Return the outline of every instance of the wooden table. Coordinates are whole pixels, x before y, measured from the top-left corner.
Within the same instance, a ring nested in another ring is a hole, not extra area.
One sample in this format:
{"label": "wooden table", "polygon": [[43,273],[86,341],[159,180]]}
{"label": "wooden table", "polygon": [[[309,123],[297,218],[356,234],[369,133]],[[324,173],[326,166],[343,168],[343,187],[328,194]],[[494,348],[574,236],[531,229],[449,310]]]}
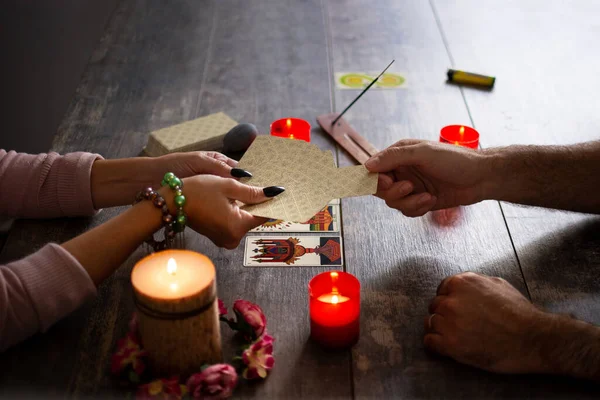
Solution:
{"label": "wooden table", "polygon": [[[341,110],[357,92],[335,90],[331,77],[335,71],[377,71],[396,57],[395,69],[407,77],[407,87],[396,91],[372,90],[347,115],[347,120],[380,149],[404,137],[436,140],[441,126],[458,123],[477,126],[483,147],[521,143],[558,144],[597,139],[600,120],[595,94],[600,86],[597,17],[600,7],[595,1],[573,2],[567,10],[558,1],[500,2],[476,0],[454,1],[333,0],[329,1],[231,0],[182,1],[122,0],[92,58],[52,146],[55,152],[92,151],[111,158],[135,156],[140,152],[150,131],[222,110],[237,120],[255,123],[264,132],[276,118],[291,115],[313,121],[318,114]],[[422,319],[441,278],[467,270],[504,277],[538,305],[600,324],[600,218],[593,216],[553,211],[488,201],[464,209],[459,224],[442,228],[429,217],[410,219],[389,208],[374,196],[342,200],[345,270],[357,275],[362,284],[361,341],[350,351],[327,354],[309,341],[306,282],[325,268],[243,269],[241,246],[233,251],[220,250],[196,233],[186,232],[186,247],[206,253],[217,264],[219,294],[228,303],[241,296],[262,305],[276,339],[276,366],[265,383],[241,386],[236,393],[241,398],[598,398],[600,389],[586,382],[546,376],[512,376],[489,374],[424,352]],[[98,298],[52,328],[46,335],[39,335],[0,355],[0,394],[51,396],[117,396],[122,394],[109,375],[109,361],[116,342],[125,332],[133,307],[129,277],[133,263],[146,253],[140,248],[99,290]],[[95,218],[16,222],[0,257],[3,263],[29,254],[49,241],[64,241],[118,214],[120,209],[102,211]],[[491,93],[444,84],[446,68],[452,66],[497,75],[496,87]],[[312,141],[325,149],[333,149],[340,166],[351,165],[353,160],[315,127]]]}

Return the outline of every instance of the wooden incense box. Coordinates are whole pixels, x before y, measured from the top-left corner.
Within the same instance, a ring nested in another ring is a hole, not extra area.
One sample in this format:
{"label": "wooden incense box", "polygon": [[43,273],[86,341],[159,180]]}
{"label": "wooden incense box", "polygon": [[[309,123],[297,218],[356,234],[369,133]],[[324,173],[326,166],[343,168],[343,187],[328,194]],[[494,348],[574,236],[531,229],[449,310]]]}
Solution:
{"label": "wooden incense box", "polygon": [[324,114],[317,117],[317,120],[322,129],[327,133],[342,147],[361,164],[363,164],[372,156],[379,152],[378,150],[355,130],[341,117],[333,126],[332,122],[338,117],[339,113],[332,113],[330,114]]}

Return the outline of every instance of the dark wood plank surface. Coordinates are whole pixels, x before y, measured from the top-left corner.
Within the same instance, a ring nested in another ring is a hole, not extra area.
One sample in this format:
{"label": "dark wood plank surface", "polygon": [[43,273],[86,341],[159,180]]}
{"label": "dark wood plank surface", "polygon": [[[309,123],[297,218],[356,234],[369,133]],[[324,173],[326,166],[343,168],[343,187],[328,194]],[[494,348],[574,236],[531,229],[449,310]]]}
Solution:
{"label": "dark wood plank surface", "polygon": [[[578,107],[565,98],[588,92],[581,76],[573,88],[546,86],[540,76],[521,75],[509,58],[502,59],[487,42],[502,43],[501,49],[517,58],[534,52],[539,61],[550,61],[553,46],[539,43],[553,25],[545,19],[559,20],[562,11],[557,1],[544,8],[541,31],[528,25],[542,6],[535,3],[510,7],[494,6],[493,2],[412,2],[343,0],[290,2],[226,0],[161,2],[154,0],[122,0],[90,62],[52,148],[62,153],[77,150],[97,152],[110,158],[135,156],[143,149],[149,131],[222,110],[238,121],[255,123],[263,133],[273,119],[292,115],[314,122],[317,115],[343,108],[358,92],[332,89],[332,73],[342,71],[378,71],[395,57],[394,70],[406,76],[407,88],[393,91],[371,90],[347,115],[346,120],[379,149],[405,137],[435,139],[443,125],[475,121],[485,146],[516,142],[563,143],[564,122],[551,123],[563,104],[579,126],[577,140],[589,139],[592,125],[591,99]],[[362,338],[352,351],[324,352],[309,341],[306,283],[323,268],[250,269],[242,267],[243,250],[223,251],[193,232],[186,232],[183,245],[211,256],[217,266],[219,294],[229,304],[240,296],[259,303],[267,314],[270,329],[276,337],[276,366],[266,383],[242,386],[236,393],[239,397],[274,398],[597,398],[597,389],[586,383],[552,377],[494,375],[427,354],[422,347],[423,321],[428,303],[442,277],[468,270],[503,277],[539,304],[597,322],[599,280],[591,274],[598,265],[598,219],[587,216],[511,206],[491,201],[462,209],[456,224],[441,227],[431,216],[409,220],[372,196],[342,201],[346,269],[362,280]],[[122,395],[108,374],[110,357],[117,339],[123,335],[133,308],[129,275],[134,262],[147,253],[142,247],[99,289],[98,299],[54,326],[46,335],[38,335],[0,355],[0,379],[0,395],[44,397]],[[0,263],[25,256],[49,241],[61,242],[114,216],[121,209],[105,210],[93,218],[43,221],[18,221],[8,238]],[[500,79],[494,92],[464,91],[444,83],[445,69],[460,60],[483,72],[493,69]],[[567,10],[567,17],[578,16],[593,29],[593,5]],[[326,149],[335,149],[332,141],[313,128],[313,142]],[[552,35],[572,58],[590,51],[567,49],[567,39]],[[527,83],[546,91],[544,97],[520,92]],[[343,150],[337,150],[340,166],[354,163]],[[565,37],[578,32],[575,20],[568,20]],[[502,28],[514,24],[528,40],[516,41],[518,33]],[[539,74],[540,63],[530,62],[528,72]],[[580,45],[594,42],[590,31]],[[523,127],[532,128],[529,118],[542,127],[514,131]],[[502,87],[504,73],[514,79]],[[542,101],[548,102],[548,113],[540,111]],[[225,329],[225,344],[232,336]],[[577,71],[590,73],[584,65]]]}
{"label": "dark wood plank surface", "polygon": [[[442,277],[469,270],[504,277],[522,292],[527,293],[498,203],[486,202],[465,209],[456,226],[444,227],[435,224],[431,216],[415,219],[406,218],[374,198],[364,197],[343,202],[343,219],[346,242],[358,244],[346,249],[348,270],[358,276],[363,285],[362,338],[353,351],[355,392],[357,398],[492,398],[529,396],[545,392],[543,381],[526,389],[524,383],[533,381],[528,377],[510,377],[486,373],[426,354],[422,345],[423,319],[427,314],[427,307]],[[377,71],[395,57],[394,71],[405,74],[408,87],[395,91],[375,90],[369,93],[344,117],[375,146],[382,148],[402,138],[419,138],[437,140],[440,128],[446,125],[470,122],[460,92],[454,87],[445,85],[442,78],[449,61],[430,6],[427,2],[406,2],[380,1],[369,4],[369,13],[365,15],[362,1],[334,1],[328,3],[331,26],[334,71]],[[357,92],[338,90],[335,97],[335,109],[340,110],[355,96]],[[342,152],[341,165],[353,162]]]}
{"label": "dark wood plank surface", "polygon": [[[496,86],[492,92],[464,89],[465,98],[475,124],[482,136],[482,146],[487,147],[515,144],[568,144],[600,139],[600,116],[597,111],[596,92],[600,84],[600,78],[596,72],[600,67],[600,55],[590,49],[597,46],[600,30],[598,23],[600,3],[588,1],[572,3],[567,7],[560,1],[536,2],[506,2],[501,5],[492,1],[464,1],[458,5],[438,0],[434,3],[456,67],[497,75]],[[551,311],[567,313],[600,325],[600,229],[600,218],[596,216],[513,205],[502,203],[504,213],[533,301]],[[463,17],[468,10],[469,18]]]}
{"label": "dark wood plank surface", "polygon": [[[295,116],[312,121],[317,114],[331,111],[329,76],[326,38],[322,5],[318,0],[294,4],[294,13],[289,13],[288,5],[274,0],[269,2],[215,1],[206,2],[186,1],[166,4],[159,1],[122,1],[87,70],[74,101],[54,143],[53,149],[60,152],[79,150],[98,152],[108,157],[124,157],[137,155],[145,143],[149,131],[213,112],[224,111],[237,120],[255,123],[265,133],[271,121],[282,116]],[[220,250],[198,234],[187,232],[185,247],[206,253],[217,265],[219,294],[230,305],[235,298],[246,298],[261,305],[269,319],[269,329],[276,338],[277,366],[265,384],[243,386],[237,395],[262,398],[297,397],[314,398],[325,392],[332,397],[351,397],[350,352],[324,353],[308,341],[307,284],[310,278],[325,268],[250,269],[242,267],[243,247],[233,251]],[[140,248],[100,289],[98,299],[91,305],[56,325],[48,334],[37,336],[1,356],[0,364],[15,366],[0,377],[1,386],[7,391],[61,394],[66,391],[74,396],[119,394],[108,374],[110,357],[117,339],[123,335],[133,308],[129,278],[131,267],[146,251]],[[14,259],[26,255],[49,240],[62,241],[112,216],[120,210],[106,210],[90,220],[20,221],[10,235],[2,260]],[[334,149],[333,144],[315,129],[312,140],[322,148]]]}
{"label": "dark wood plank surface", "polygon": [[118,0],[95,0],[82,2],[75,0],[37,1],[7,0],[2,2],[0,46],[3,61],[0,65],[0,85],[2,89],[2,112],[3,129],[0,135],[0,148],[22,152],[37,153],[47,152],[69,105],[92,53],[96,47],[117,4]]}

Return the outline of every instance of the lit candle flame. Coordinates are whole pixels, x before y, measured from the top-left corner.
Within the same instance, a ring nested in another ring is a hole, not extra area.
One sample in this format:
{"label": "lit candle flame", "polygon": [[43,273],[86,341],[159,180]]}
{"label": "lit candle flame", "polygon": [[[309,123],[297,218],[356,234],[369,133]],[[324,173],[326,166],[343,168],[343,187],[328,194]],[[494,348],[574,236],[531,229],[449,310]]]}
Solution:
{"label": "lit candle flame", "polygon": [[333,279],[337,278],[339,276],[338,272],[331,272],[330,275]]}
{"label": "lit candle flame", "polygon": [[459,130],[459,133],[461,137],[462,138],[464,134],[465,129],[464,126],[461,126]]}
{"label": "lit candle flame", "polygon": [[294,139],[294,135],[292,134],[290,134],[289,137],[290,139]]}
{"label": "lit candle flame", "polygon": [[168,261],[167,266],[167,272],[171,275],[175,275],[177,270],[177,264],[174,258],[170,258]]}
{"label": "lit candle flame", "polygon": [[288,118],[286,121],[286,126],[288,129],[291,128],[292,123],[291,119]]}
{"label": "lit candle flame", "polygon": [[339,301],[339,299],[337,295],[333,295],[331,299],[332,304],[337,304]]}
{"label": "lit candle flame", "polygon": [[178,287],[177,283],[171,283],[170,285],[170,289],[173,291],[177,291]]}

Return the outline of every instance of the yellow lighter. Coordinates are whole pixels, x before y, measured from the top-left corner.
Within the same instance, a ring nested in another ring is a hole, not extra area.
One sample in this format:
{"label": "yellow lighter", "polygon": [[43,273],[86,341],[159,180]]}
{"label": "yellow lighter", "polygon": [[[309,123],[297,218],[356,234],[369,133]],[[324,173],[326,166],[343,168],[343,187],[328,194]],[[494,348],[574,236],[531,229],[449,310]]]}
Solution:
{"label": "yellow lighter", "polygon": [[479,86],[491,89],[494,85],[496,78],[488,76],[452,69],[448,69],[447,73],[448,81],[453,83],[460,84]]}

